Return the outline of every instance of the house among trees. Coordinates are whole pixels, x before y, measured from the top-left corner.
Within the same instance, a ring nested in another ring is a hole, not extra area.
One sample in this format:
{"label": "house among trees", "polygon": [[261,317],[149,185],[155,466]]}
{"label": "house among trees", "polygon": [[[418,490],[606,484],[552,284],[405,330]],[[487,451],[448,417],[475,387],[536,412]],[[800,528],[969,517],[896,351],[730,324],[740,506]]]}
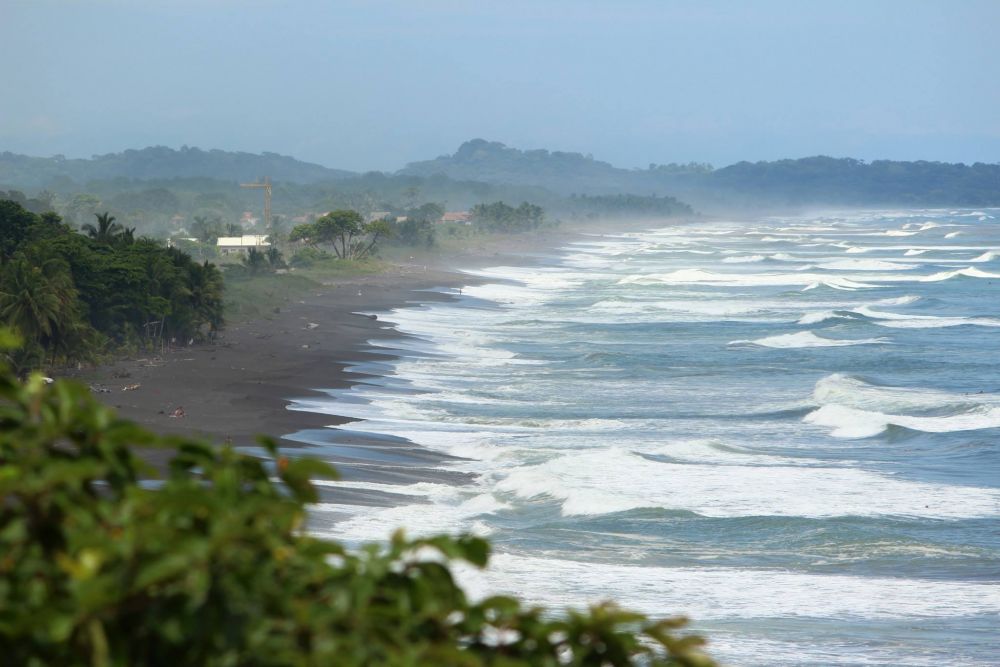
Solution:
{"label": "house among trees", "polygon": [[441,218],[440,222],[445,223],[471,224],[471,214],[467,211],[452,211],[448,212],[445,212]]}
{"label": "house among trees", "polygon": [[221,255],[239,254],[244,254],[248,252],[250,248],[255,248],[261,250],[270,246],[267,235],[243,235],[235,237],[219,237],[216,244],[218,250]]}
{"label": "house among trees", "polygon": [[381,220],[389,218],[394,217],[390,211],[372,211],[365,216],[365,222],[371,222],[377,220]]}

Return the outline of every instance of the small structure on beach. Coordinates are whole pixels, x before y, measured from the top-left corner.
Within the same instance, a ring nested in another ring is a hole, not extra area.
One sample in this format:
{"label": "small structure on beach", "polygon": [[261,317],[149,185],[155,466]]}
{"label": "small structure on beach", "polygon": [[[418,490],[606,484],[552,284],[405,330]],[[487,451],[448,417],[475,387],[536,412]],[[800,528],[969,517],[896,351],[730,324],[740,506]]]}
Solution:
{"label": "small structure on beach", "polygon": [[255,248],[259,250],[271,246],[267,235],[245,235],[236,237],[218,237],[216,245],[220,255],[242,254],[246,254],[250,248]]}

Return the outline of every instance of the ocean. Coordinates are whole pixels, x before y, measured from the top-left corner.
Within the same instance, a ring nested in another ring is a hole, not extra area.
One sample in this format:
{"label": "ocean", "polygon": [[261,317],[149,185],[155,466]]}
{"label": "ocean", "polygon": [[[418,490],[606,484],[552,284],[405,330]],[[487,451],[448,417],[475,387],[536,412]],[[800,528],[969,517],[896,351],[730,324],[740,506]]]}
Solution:
{"label": "ocean", "polygon": [[[352,544],[384,539],[400,525],[411,534],[470,531],[491,538],[496,554],[485,573],[463,568],[461,579],[474,596],[506,591],[558,609],[608,599],[655,616],[688,615],[710,641],[709,652],[729,665],[997,665],[1000,653],[1000,209],[855,211],[749,220],[711,221],[589,236],[524,267],[500,266],[473,272],[477,280],[452,299],[377,313],[400,331],[398,339],[372,341],[397,357],[357,367],[365,381],[325,398],[298,401],[291,407],[359,419],[330,431],[330,448],[364,434],[408,440],[441,455],[421,465],[470,474],[463,485],[436,478],[408,483],[338,481],[341,488],[394,494],[396,505],[323,503],[314,512],[336,518],[324,532]],[[369,455],[383,467],[393,467],[392,447],[373,447]]]}

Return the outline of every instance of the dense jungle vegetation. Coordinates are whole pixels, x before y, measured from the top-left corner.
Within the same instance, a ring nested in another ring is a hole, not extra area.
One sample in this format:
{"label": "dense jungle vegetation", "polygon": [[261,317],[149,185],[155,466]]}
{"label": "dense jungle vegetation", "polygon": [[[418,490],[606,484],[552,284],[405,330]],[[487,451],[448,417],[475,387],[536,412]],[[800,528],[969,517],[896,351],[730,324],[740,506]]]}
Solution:
{"label": "dense jungle vegetation", "polygon": [[98,214],[78,232],[53,213],[34,214],[15,201],[0,199],[0,324],[20,333],[25,343],[12,357],[20,369],[90,357],[110,349],[201,337],[223,325],[223,280],[219,269],[209,262],[199,263],[180,250],[166,247],[162,242],[135,235],[135,229],[122,226],[109,213]]}

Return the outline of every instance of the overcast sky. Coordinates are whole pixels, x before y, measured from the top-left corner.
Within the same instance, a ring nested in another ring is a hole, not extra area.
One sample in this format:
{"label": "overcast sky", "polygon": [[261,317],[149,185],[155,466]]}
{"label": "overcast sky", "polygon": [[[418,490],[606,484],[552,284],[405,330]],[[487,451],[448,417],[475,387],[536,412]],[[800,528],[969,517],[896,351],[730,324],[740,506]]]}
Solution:
{"label": "overcast sky", "polygon": [[5,80],[0,105],[0,151],[76,157],[155,145],[277,152],[340,168],[395,170],[407,162],[453,152],[463,140],[480,137],[519,147],[579,151],[627,168],[665,162],[708,161],[719,167],[735,161],[819,155],[1000,163],[1000,0],[817,0],[732,2],[651,0],[507,0],[491,2],[279,0],[0,0],[0,50]]}

